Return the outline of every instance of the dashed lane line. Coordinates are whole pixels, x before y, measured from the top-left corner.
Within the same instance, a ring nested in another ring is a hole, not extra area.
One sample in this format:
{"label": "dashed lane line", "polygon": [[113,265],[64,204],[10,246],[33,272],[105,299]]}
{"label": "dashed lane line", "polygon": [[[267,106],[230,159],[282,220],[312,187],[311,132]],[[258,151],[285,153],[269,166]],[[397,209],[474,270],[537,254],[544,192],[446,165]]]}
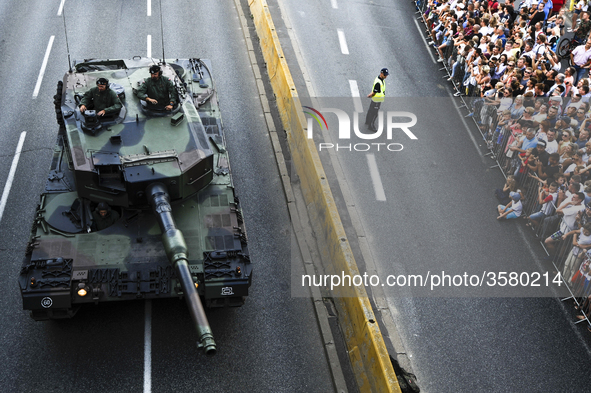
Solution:
{"label": "dashed lane line", "polygon": [[341,29],[337,29],[337,32],[342,53],[347,55],[350,53],[349,52],[345,36],[344,31]]}
{"label": "dashed lane line", "polygon": [[49,56],[54,40],[55,36],[52,35],[49,40],[49,41],[45,54],[39,74],[38,78],[33,94],[33,99],[36,99],[38,95],[41,85],[47,64]]}
{"label": "dashed lane line", "polygon": [[0,223],[2,219],[3,214],[7,201],[12,185],[20,156],[26,135],[26,131],[23,131],[20,136],[10,170],[5,185],[0,202]]}
{"label": "dashed lane line", "polygon": [[363,108],[360,96],[360,94],[357,81],[355,80],[349,80],[349,82],[352,98],[353,96],[354,103],[354,107],[356,112],[363,112]]}
{"label": "dashed lane line", "polygon": [[370,173],[377,201],[386,201],[386,198],[383,186],[374,154],[367,154],[367,159]]}
{"label": "dashed lane line", "polygon": [[58,9],[57,16],[61,16],[62,14],[65,2],[65,0],[61,0],[60,4]]}
{"label": "dashed lane line", "polygon": [[151,345],[151,341],[152,331],[151,327],[152,311],[151,300],[146,300],[145,303],[144,345],[144,378],[143,393],[151,393],[151,360],[152,356]]}

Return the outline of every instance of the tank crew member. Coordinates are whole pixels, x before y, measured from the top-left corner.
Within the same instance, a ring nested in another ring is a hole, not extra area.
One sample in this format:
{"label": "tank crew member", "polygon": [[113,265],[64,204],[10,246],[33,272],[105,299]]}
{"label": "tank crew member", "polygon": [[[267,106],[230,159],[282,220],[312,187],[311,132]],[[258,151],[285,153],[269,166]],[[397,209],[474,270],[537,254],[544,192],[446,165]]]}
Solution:
{"label": "tank crew member", "polygon": [[83,114],[88,109],[94,109],[97,113],[98,116],[113,116],[118,114],[122,107],[120,100],[116,92],[109,88],[109,81],[105,78],[99,78],[96,82],[97,86],[92,88],[85,93],[81,101],[80,110]]}
{"label": "tank crew member", "polygon": [[365,125],[372,131],[376,131],[375,123],[381,103],[384,101],[386,87],[385,80],[389,74],[388,68],[382,68],[379,76],[374,80],[373,90],[367,97],[372,99],[366,118]]}
{"label": "tank crew member", "polygon": [[172,82],[169,78],[163,78],[161,67],[157,65],[152,65],[149,70],[151,77],[144,80],[144,83],[141,84],[137,92],[137,96],[140,100],[144,100],[151,104],[156,105],[164,106],[164,109],[170,110],[177,104],[177,93]]}
{"label": "tank crew member", "polygon": [[116,222],[119,218],[119,213],[116,211],[111,209],[109,205],[103,202],[100,202],[92,213],[93,221],[91,228],[92,231],[99,231],[109,227]]}

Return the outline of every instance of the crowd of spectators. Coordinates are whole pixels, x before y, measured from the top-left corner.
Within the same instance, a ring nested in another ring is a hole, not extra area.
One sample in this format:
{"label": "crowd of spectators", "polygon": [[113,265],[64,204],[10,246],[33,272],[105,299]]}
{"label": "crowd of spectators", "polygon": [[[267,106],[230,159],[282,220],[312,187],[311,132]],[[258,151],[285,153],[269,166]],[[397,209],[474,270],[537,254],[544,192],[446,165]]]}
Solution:
{"label": "crowd of spectators", "polygon": [[[431,0],[420,7],[431,39],[429,43],[438,51],[440,62],[445,63],[450,75],[448,79],[457,89],[456,96],[468,96],[466,100],[489,148],[493,153],[507,177],[507,183],[495,192],[499,202],[497,220],[522,219],[536,231],[567,281],[591,282],[591,144],[589,137],[591,130],[591,80],[588,74],[591,63],[591,8],[587,9],[587,0],[577,1],[572,18],[572,29],[565,28],[566,16],[562,0],[526,0],[516,4],[514,0],[507,0],[502,4],[493,0],[474,1],[464,0]],[[558,58],[556,48],[565,34],[578,43],[566,59]],[[589,316],[591,301],[583,310]]]}
{"label": "crowd of spectators", "polygon": [[[462,86],[458,95],[480,96],[491,90],[488,95],[497,94],[497,82],[509,91],[508,97],[545,97],[553,95],[570,96],[578,93],[584,96],[589,94],[589,82],[586,76],[591,56],[591,47],[586,48],[584,44],[591,30],[590,14],[587,10],[586,0],[579,1],[580,17],[573,31],[575,40],[581,44],[572,52],[573,68],[565,67],[556,54],[556,46],[565,32],[564,8],[556,11],[555,0],[523,1],[517,9],[513,0],[507,0],[503,4],[490,0],[477,1],[459,0],[440,1],[431,0],[425,10],[425,18],[432,39],[429,44],[435,46],[440,56],[439,62],[447,62],[452,72],[449,80],[456,80]],[[562,82],[556,86],[557,79]]]}

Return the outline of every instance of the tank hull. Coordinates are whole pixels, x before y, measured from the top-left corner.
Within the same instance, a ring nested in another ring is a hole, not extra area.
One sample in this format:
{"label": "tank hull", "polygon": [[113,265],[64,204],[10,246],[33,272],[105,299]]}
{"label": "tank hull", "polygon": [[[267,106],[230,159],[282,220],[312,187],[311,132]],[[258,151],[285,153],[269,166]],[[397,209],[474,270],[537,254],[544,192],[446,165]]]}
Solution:
{"label": "tank hull", "polygon": [[[60,230],[46,224],[48,234],[44,233],[43,224],[36,227],[37,244],[25,258],[19,281],[21,288],[24,309],[31,310],[35,319],[70,317],[79,305],[98,302],[177,297],[182,297],[183,293],[175,272],[166,255],[157,220],[150,209],[122,209],[122,215],[118,222],[99,232],[67,234],[68,238],[56,232]],[[251,267],[244,236],[234,228],[243,228],[236,214],[233,190],[225,186],[211,185],[193,197],[173,205],[173,215],[178,227],[185,237],[188,250],[188,265],[198,284],[197,290],[207,306],[242,306],[251,284]],[[79,296],[76,292],[80,283],[84,283],[87,290],[86,296]],[[51,204],[54,195],[46,195],[45,204]],[[39,205],[39,212],[43,211],[46,205]],[[31,284],[31,278],[35,278],[35,283]]]}

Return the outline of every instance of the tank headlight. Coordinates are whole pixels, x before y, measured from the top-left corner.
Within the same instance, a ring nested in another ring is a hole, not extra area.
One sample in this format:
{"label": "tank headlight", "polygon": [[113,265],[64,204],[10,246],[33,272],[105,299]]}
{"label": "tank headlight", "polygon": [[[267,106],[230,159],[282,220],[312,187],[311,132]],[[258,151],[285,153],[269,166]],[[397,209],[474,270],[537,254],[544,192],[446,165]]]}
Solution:
{"label": "tank headlight", "polygon": [[78,285],[77,294],[82,297],[86,296],[87,295],[87,291],[86,287],[84,283],[79,283]]}

